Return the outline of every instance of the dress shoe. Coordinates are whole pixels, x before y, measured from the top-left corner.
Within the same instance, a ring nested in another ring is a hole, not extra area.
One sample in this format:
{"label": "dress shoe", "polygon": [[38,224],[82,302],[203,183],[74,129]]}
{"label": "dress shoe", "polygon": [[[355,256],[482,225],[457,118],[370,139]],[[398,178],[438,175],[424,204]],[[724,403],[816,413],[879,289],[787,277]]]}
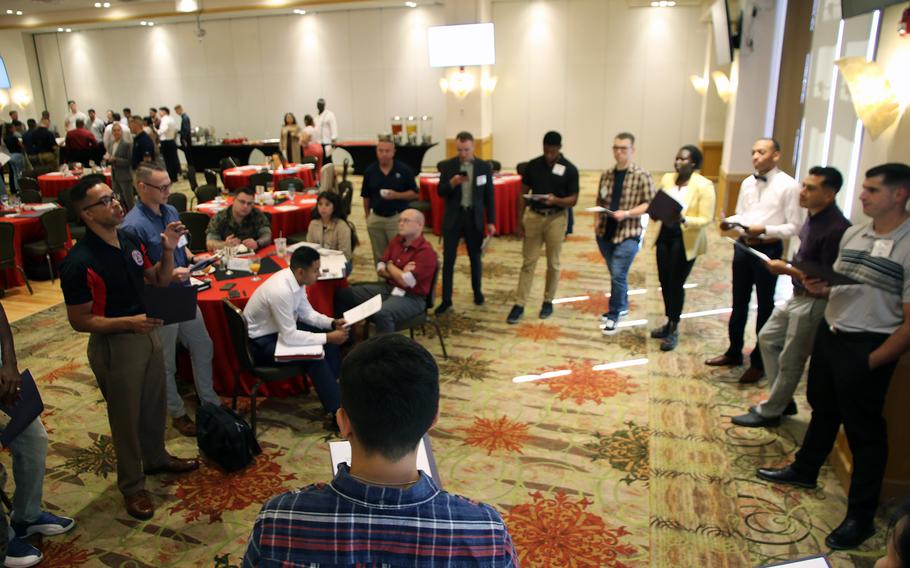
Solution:
{"label": "dress shoe", "polygon": [[742,357],[737,358],[729,356],[725,354],[709,359],[705,360],[705,364],[711,366],[738,366],[742,365],[743,361]]}
{"label": "dress shoe", "polygon": [[484,305],[485,301],[485,296],[481,293],[475,293],[474,298],[474,304],[480,306]]}
{"label": "dress shoe", "polygon": [[798,413],[798,409],[795,401],[791,400],[788,404],[783,411],[783,415],[790,416],[796,415]]}
{"label": "dress shoe", "polygon": [[650,337],[654,339],[663,339],[667,337],[670,332],[669,330],[670,326],[669,322],[658,328],[653,329],[650,333]]}
{"label": "dress shoe", "polygon": [[189,417],[188,415],[184,414],[183,416],[172,418],[172,424],[177,431],[182,435],[188,437],[196,437],[197,431],[196,426]]}
{"label": "dress shoe", "polygon": [[443,301],[434,311],[434,315],[440,315],[444,313],[449,310],[452,306],[452,302],[447,302]]}
{"label": "dress shoe", "polygon": [[507,324],[515,324],[522,318],[524,310],[522,306],[517,305],[513,305],[507,317]]}
{"label": "dress shoe", "polygon": [[751,367],[745,371],[745,372],[739,379],[739,384],[751,384],[759,382],[764,375],[764,370],[753,367]]}
{"label": "dress shoe", "polygon": [[786,484],[811,489],[816,488],[816,480],[807,476],[800,474],[793,470],[791,466],[787,466],[782,468],[757,468],[757,476],[761,479],[775,483]]}
{"label": "dress shoe", "polygon": [[755,410],[755,407],[751,407],[748,413],[738,416],[734,416],[731,420],[733,424],[745,427],[775,427],[779,425],[781,418],[779,417],[764,417]]}
{"label": "dress shoe", "polygon": [[553,313],[553,306],[552,302],[543,302],[539,314],[539,319],[546,319],[550,317]]}
{"label": "dress shoe", "polygon": [[826,537],[825,542],[828,547],[835,550],[843,550],[856,548],[875,533],[874,523],[870,521],[861,521],[856,519],[846,518],[836,529]]}
{"label": "dress shoe", "polygon": [[128,514],[137,519],[142,520],[149,520],[154,516],[155,509],[150,496],[146,490],[140,490],[140,491],[124,497],[125,507]]}
{"label": "dress shoe", "polygon": [[144,470],[147,475],[153,475],[165,473],[186,473],[198,469],[200,463],[195,459],[181,459],[174,456],[168,455],[165,462],[155,467]]}
{"label": "dress shoe", "polygon": [[675,329],[667,335],[662,341],[660,346],[660,350],[666,352],[674,350],[678,346],[679,334]]}

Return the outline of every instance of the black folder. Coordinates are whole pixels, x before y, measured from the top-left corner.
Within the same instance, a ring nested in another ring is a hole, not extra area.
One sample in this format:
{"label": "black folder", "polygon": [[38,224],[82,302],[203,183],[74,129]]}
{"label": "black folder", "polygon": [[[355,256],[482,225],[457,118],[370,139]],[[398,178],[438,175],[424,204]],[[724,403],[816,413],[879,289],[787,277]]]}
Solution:
{"label": "black folder", "polygon": [[862,283],[838,272],[832,268],[813,261],[806,260],[791,263],[793,267],[799,270],[808,277],[822,280],[826,282],[828,286],[849,285],[863,284]]}
{"label": "black folder", "polygon": [[161,319],[167,325],[191,320],[195,318],[197,302],[197,289],[193,286],[177,286],[161,287],[146,285],[144,293],[144,300],[147,317]]}
{"label": "black folder", "polygon": [[25,370],[21,375],[21,388],[18,399],[11,405],[0,404],[0,410],[10,416],[10,420],[0,436],[0,446],[9,447],[13,440],[43,412],[44,406],[38,390],[29,370]]}
{"label": "black folder", "polygon": [[678,222],[680,218],[680,214],[683,208],[681,204],[663,190],[659,190],[651,201],[646,212],[650,217],[666,224],[674,224]]}

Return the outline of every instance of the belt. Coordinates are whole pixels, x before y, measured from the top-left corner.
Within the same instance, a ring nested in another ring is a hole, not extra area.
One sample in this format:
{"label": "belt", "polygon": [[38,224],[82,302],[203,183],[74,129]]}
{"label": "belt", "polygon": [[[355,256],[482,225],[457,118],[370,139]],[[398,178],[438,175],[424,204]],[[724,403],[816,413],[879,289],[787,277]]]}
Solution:
{"label": "belt", "polygon": [[392,217],[399,214],[401,212],[395,211],[388,213],[386,213],[380,212],[374,209],[372,213],[377,215],[381,217],[387,218]]}
{"label": "belt", "polygon": [[548,216],[554,214],[560,213],[564,211],[562,208],[538,210],[533,208],[529,208],[532,212],[542,216]]}
{"label": "belt", "polygon": [[741,241],[750,246],[779,244],[782,243],[782,240],[778,238],[771,238],[749,237],[740,237]]}

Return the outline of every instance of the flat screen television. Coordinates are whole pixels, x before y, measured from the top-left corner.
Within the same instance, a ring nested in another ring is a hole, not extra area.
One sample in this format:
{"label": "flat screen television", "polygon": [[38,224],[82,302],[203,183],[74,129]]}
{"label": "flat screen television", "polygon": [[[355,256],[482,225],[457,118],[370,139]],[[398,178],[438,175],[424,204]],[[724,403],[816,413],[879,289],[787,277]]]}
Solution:
{"label": "flat screen television", "polygon": [[714,39],[716,65],[727,65],[732,63],[733,55],[733,46],[731,30],[731,24],[726,0],[715,0],[711,7],[712,30]]}
{"label": "flat screen television", "polygon": [[432,26],[428,28],[428,43],[429,61],[431,67],[453,67],[487,65],[495,65],[494,23],[489,23],[441,26]]}
{"label": "flat screen television", "polygon": [[842,10],[842,18],[845,19],[884,8],[888,6],[900,3],[906,0],[842,0],[841,4]]}
{"label": "flat screen television", "polygon": [[10,89],[11,85],[8,73],[6,68],[5,63],[2,57],[0,57],[0,89]]}

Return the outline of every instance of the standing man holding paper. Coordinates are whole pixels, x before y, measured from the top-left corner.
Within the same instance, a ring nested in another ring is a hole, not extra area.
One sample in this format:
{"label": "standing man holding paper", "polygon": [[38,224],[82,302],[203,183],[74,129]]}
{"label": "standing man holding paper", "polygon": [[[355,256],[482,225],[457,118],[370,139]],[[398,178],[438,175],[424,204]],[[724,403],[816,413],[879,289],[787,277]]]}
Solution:
{"label": "standing man holding paper", "polygon": [[474,139],[471,133],[462,131],[456,135],[457,156],[443,162],[440,166],[439,196],[446,200],[442,231],[443,241],[442,301],[435,311],[438,316],[452,307],[454,266],[459,242],[464,238],[470,262],[472,287],[475,305],[482,305],[485,300],[482,291],[482,255],[481,247],[484,237],[484,230],[489,235],[495,234],[495,208],[492,169],[488,161],[474,158]]}
{"label": "standing man holding paper", "polygon": [[[805,219],[805,212],[799,205],[799,184],[792,177],[778,169],[780,146],[775,139],[761,138],[754,143],[752,149],[752,164],[756,172],[742,182],[736,205],[736,214],[721,221],[720,228],[724,230],[735,229],[740,232],[739,242],[763,253],[772,259],[780,259],[783,253],[784,241],[797,234]],[[744,334],[749,312],[749,304],[754,286],[756,292],[758,307],[756,319],[756,334],[760,331],[772,313],[777,275],[770,272],[763,261],[736,246],[732,266],[732,311],[728,325],[729,346],[725,353],[705,361],[708,366],[737,366],[743,363]],[[765,374],[760,348],[756,345],[750,355],[750,367],[739,380],[742,385],[757,382]]]}
{"label": "standing man holding paper", "polygon": [[579,188],[579,176],[577,168],[561,154],[561,134],[552,130],[543,137],[543,155],[529,161],[522,174],[523,194],[533,197],[526,207],[523,199],[519,199],[518,226],[517,235],[523,239],[522,255],[523,262],[519,278],[517,300],[507,317],[508,324],[515,324],[521,319],[533,282],[533,278],[541,247],[546,245],[547,269],[543,303],[538,317],[545,319],[552,316],[554,299],[560,276],[560,257],[561,247],[566,235],[568,218],[567,211],[577,203]]}
{"label": "standing man holding paper", "polygon": [[161,234],[162,255],[157,265],[151,263],[144,245],[128,233],[118,229],[124,215],[118,199],[101,175],[88,175],[71,189],[71,203],[86,226],[86,236],[73,247],[61,266],[61,283],[69,321],[74,330],[90,333],[87,355],[90,365],[105,399],[117,461],[117,482],[130,515],[141,520],[151,519],[155,510],[150,495],[145,489],[145,474],[182,473],[197,469],[199,463],[194,459],[179,459],[167,453],[164,442],[166,407],[165,370],[158,330],[163,322],[147,317],[143,297],[145,281],[157,286],[167,286],[172,282],[174,250],[186,230],[180,222],[169,223]]}
{"label": "standing man holding paper", "polygon": [[824,281],[808,279],[804,282],[807,291],[829,299],[817,331],[808,374],[807,394],[812,414],[802,445],[791,464],[782,468],[759,468],[757,477],[773,482],[814,489],[819,471],[831,450],[842,424],[852,453],[852,470],[846,518],[825,540],[826,545],[835,550],[855,548],[875,532],[873,521],[878,504],[888,456],[887,425],[882,415],[890,381],[900,357],[910,349],[910,215],[906,208],[910,192],[910,165],[899,163],[888,163],[867,170],[860,197],[864,214],[871,218],[870,222],[851,227],[843,235],[834,269],[862,283],[858,285],[827,286]]}

